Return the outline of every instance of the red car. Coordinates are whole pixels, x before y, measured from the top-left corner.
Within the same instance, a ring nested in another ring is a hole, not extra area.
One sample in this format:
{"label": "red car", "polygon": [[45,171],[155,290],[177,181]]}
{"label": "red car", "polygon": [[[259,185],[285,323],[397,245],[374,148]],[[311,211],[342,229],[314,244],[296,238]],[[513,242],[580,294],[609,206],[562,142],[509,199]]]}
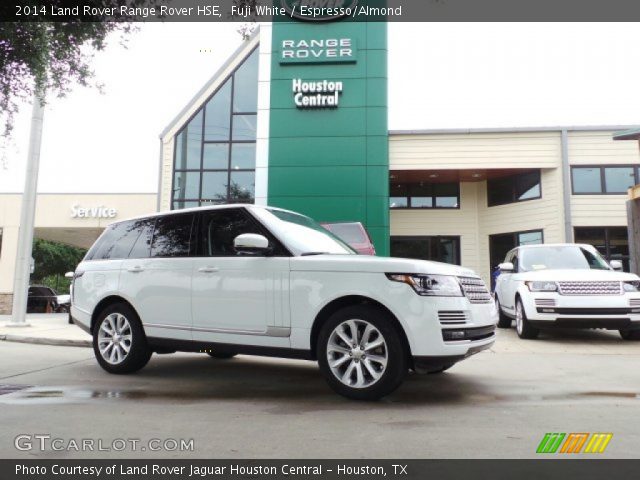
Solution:
{"label": "red car", "polygon": [[322,226],[331,232],[354,249],[361,255],[375,255],[376,253],[368,233],[363,225],[359,222],[337,222],[335,223],[322,223]]}

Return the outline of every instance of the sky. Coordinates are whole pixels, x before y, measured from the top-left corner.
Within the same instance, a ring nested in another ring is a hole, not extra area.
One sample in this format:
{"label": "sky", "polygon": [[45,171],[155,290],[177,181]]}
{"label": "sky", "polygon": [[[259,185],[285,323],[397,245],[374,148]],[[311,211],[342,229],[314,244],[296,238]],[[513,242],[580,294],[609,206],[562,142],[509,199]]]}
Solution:
{"label": "sky", "polygon": [[[389,130],[419,129],[609,125],[640,125],[640,97],[637,93],[640,80],[640,28],[634,23],[591,23],[577,24],[555,23],[389,23]],[[93,64],[97,79],[105,86],[103,94],[94,89],[78,87],[66,98],[49,100],[45,113],[39,182],[39,192],[113,193],[156,192],[158,179],[159,134],[242,42],[234,24],[182,23],[144,24],[130,38],[125,50],[115,37],[105,51],[96,54]],[[31,110],[28,104],[21,109],[0,172],[0,192],[19,192],[23,189]]]}

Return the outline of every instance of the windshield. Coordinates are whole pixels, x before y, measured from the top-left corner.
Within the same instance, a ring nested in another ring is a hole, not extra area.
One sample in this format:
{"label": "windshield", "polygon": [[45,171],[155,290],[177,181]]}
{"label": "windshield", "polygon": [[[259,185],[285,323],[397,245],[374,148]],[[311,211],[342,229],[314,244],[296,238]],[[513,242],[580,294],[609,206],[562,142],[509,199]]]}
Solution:
{"label": "windshield", "polygon": [[547,247],[538,247],[526,249],[522,249],[520,253],[520,266],[519,271],[524,272],[551,269],[583,269],[610,270],[609,266],[599,253],[577,246],[551,246]]}
{"label": "windshield", "polygon": [[269,212],[282,221],[282,227],[287,239],[300,251],[302,255],[310,255],[327,253],[334,254],[357,254],[354,250],[332,233],[310,218],[305,216],[290,212],[273,209],[268,209]]}

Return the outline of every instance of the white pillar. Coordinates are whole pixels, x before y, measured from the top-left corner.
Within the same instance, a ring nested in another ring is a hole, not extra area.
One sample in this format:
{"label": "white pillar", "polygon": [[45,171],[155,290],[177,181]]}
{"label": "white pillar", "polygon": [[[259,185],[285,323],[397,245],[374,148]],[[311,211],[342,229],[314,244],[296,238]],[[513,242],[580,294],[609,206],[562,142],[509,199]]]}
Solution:
{"label": "white pillar", "polygon": [[18,244],[14,278],[12,316],[9,326],[29,326],[26,322],[26,312],[33,240],[40,154],[44,110],[44,106],[41,98],[37,92],[34,96],[28,156],[26,168],[25,185],[22,200],[21,213],[18,237]]}

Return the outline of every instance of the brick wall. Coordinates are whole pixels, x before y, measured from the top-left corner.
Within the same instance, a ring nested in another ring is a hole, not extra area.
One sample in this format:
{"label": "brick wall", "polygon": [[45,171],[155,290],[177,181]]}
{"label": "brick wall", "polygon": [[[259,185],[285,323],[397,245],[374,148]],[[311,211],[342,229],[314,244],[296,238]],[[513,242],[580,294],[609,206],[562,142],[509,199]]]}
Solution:
{"label": "brick wall", "polygon": [[13,294],[9,293],[0,293],[0,314],[11,314],[12,306]]}

